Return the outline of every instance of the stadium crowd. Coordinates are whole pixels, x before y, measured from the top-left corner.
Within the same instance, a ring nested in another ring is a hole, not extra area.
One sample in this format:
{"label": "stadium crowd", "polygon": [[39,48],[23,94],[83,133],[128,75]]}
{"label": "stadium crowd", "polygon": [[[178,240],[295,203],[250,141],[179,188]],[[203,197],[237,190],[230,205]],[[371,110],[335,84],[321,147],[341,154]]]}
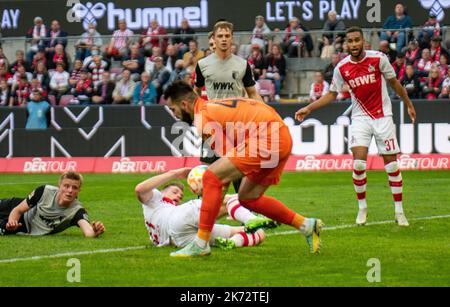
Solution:
{"label": "stadium crowd", "polygon": [[[187,19],[183,19],[179,28],[174,31],[175,37],[171,35],[154,19],[147,30],[140,34],[139,39],[127,26],[125,20],[120,20],[109,42],[97,31],[95,23],[91,23],[75,44],[75,54],[67,54],[68,35],[55,19],[48,27],[41,17],[34,17],[34,23],[26,34],[28,51],[17,50],[14,61],[8,61],[0,45],[0,106],[27,107],[31,118],[41,109],[45,111],[53,105],[82,104],[121,104],[144,105],[165,103],[161,93],[175,80],[183,80],[193,85],[195,78],[195,68],[198,61],[212,52],[209,48],[202,50],[199,46],[195,32],[190,26]],[[347,54],[348,50],[344,39],[346,27],[344,21],[338,19],[336,12],[330,11],[323,28],[323,34],[315,43],[307,27],[293,17],[285,29],[270,29],[262,16],[256,16],[250,44],[233,45],[233,53],[246,59],[251,66],[259,93],[267,101],[279,101],[282,87],[286,78],[287,58],[316,56],[331,62],[323,71],[317,71],[310,89],[309,102],[317,100],[328,91],[334,68]],[[387,55],[399,79],[412,99],[425,99],[450,98],[450,69],[448,63],[448,52],[442,41],[442,29],[435,15],[430,14],[415,38],[412,29],[412,21],[403,4],[397,2],[393,15],[387,19],[380,34],[379,48],[367,44],[366,49],[376,49]],[[350,99],[348,87],[338,96],[338,100]],[[40,125],[30,123],[30,127],[36,127]]]}

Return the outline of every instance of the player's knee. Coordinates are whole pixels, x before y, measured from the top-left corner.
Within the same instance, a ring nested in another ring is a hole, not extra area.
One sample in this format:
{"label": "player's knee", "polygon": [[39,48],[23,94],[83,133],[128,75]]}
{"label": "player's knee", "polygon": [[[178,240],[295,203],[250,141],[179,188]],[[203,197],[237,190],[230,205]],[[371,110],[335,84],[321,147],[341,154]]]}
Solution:
{"label": "player's knee", "polygon": [[361,160],[355,159],[353,164],[354,170],[362,171],[366,170],[366,162],[365,160]]}
{"label": "player's knee", "polygon": [[223,185],[222,182],[219,177],[211,171],[210,170],[206,170],[202,178],[203,185],[205,186],[207,185],[222,188]]}
{"label": "player's knee", "polygon": [[260,197],[253,198],[241,197],[241,195],[239,195],[239,203],[244,207],[252,211],[255,211],[256,205]]}

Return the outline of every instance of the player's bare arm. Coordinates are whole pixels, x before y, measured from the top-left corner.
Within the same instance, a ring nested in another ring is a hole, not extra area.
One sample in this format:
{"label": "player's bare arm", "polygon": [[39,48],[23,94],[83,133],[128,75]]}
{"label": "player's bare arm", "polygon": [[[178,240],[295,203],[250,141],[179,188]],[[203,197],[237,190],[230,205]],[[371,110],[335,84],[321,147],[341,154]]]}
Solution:
{"label": "player's bare arm", "polygon": [[192,168],[186,167],[184,168],[176,169],[163,174],[152,177],[138,184],[135,188],[135,192],[137,197],[141,203],[145,203],[149,201],[153,196],[153,189],[155,189],[162,185],[163,185],[175,179],[185,179]]}
{"label": "player's bare arm", "polygon": [[301,109],[296,112],[295,117],[298,121],[303,121],[311,112],[315,110],[323,107],[327,105],[336,100],[337,94],[339,93],[330,91],[325,95],[318,100]]}
{"label": "player's bare arm", "polygon": [[253,86],[249,87],[245,87],[245,89],[249,98],[257,100],[264,101],[263,99],[256,90],[257,89]]}
{"label": "player's bare arm", "polygon": [[6,225],[6,229],[10,231],[14,231],[21,227],[22,225],[19,221],[23,214],[29,210],[30,208],[27,203],[24,199],[17,207],[13,209],[9,216],[8,222]]}
{"label": "player's bare arm", "polygon": [[105,227],[102,222],[98,221],[99,222],[93,222],[91,225],[87,220],[81,219],[83,220],[78,221],[78,225],[86,238],[96,238],[98,237],[106,231]]}
{"label": "player's bare arm", "polygon": [[405,89],[396,78],[395,78],[388,80],[391,86],[395,91],[400,98],[406,103],[408,113],[413,124],[414,122],[415,124],[416,116],[416,112],[412,102],[409,97]]}

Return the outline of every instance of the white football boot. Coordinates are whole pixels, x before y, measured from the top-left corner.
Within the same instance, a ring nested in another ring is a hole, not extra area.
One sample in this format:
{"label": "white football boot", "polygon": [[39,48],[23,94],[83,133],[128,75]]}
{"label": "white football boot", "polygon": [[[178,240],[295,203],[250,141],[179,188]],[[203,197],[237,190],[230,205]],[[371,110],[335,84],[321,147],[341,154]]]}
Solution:
{"label": "white football boot", "polygon": [[356,223],[358,226],[362,226],[366,224],[367,216],[368,216],[367,209],[368,208],[361,208],[363,209],[359,209],[358,214],[356,219]]}

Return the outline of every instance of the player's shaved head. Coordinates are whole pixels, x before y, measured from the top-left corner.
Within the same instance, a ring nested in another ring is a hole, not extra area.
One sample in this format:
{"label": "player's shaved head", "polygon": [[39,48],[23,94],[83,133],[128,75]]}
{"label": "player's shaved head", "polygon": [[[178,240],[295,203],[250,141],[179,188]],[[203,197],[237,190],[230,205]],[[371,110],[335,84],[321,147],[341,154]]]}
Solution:
{"label": "player's shaved head", "polygon": [[168,101],[168,107],[178,119],[191,125],[193,122],[194,116],[193,112],[194,106],[193,108],[194,103],[198,97],[196,93],[193,90],[191,86],[182,80],[178,80],[171,84],[166,90],[164,94],[164,98]]}

